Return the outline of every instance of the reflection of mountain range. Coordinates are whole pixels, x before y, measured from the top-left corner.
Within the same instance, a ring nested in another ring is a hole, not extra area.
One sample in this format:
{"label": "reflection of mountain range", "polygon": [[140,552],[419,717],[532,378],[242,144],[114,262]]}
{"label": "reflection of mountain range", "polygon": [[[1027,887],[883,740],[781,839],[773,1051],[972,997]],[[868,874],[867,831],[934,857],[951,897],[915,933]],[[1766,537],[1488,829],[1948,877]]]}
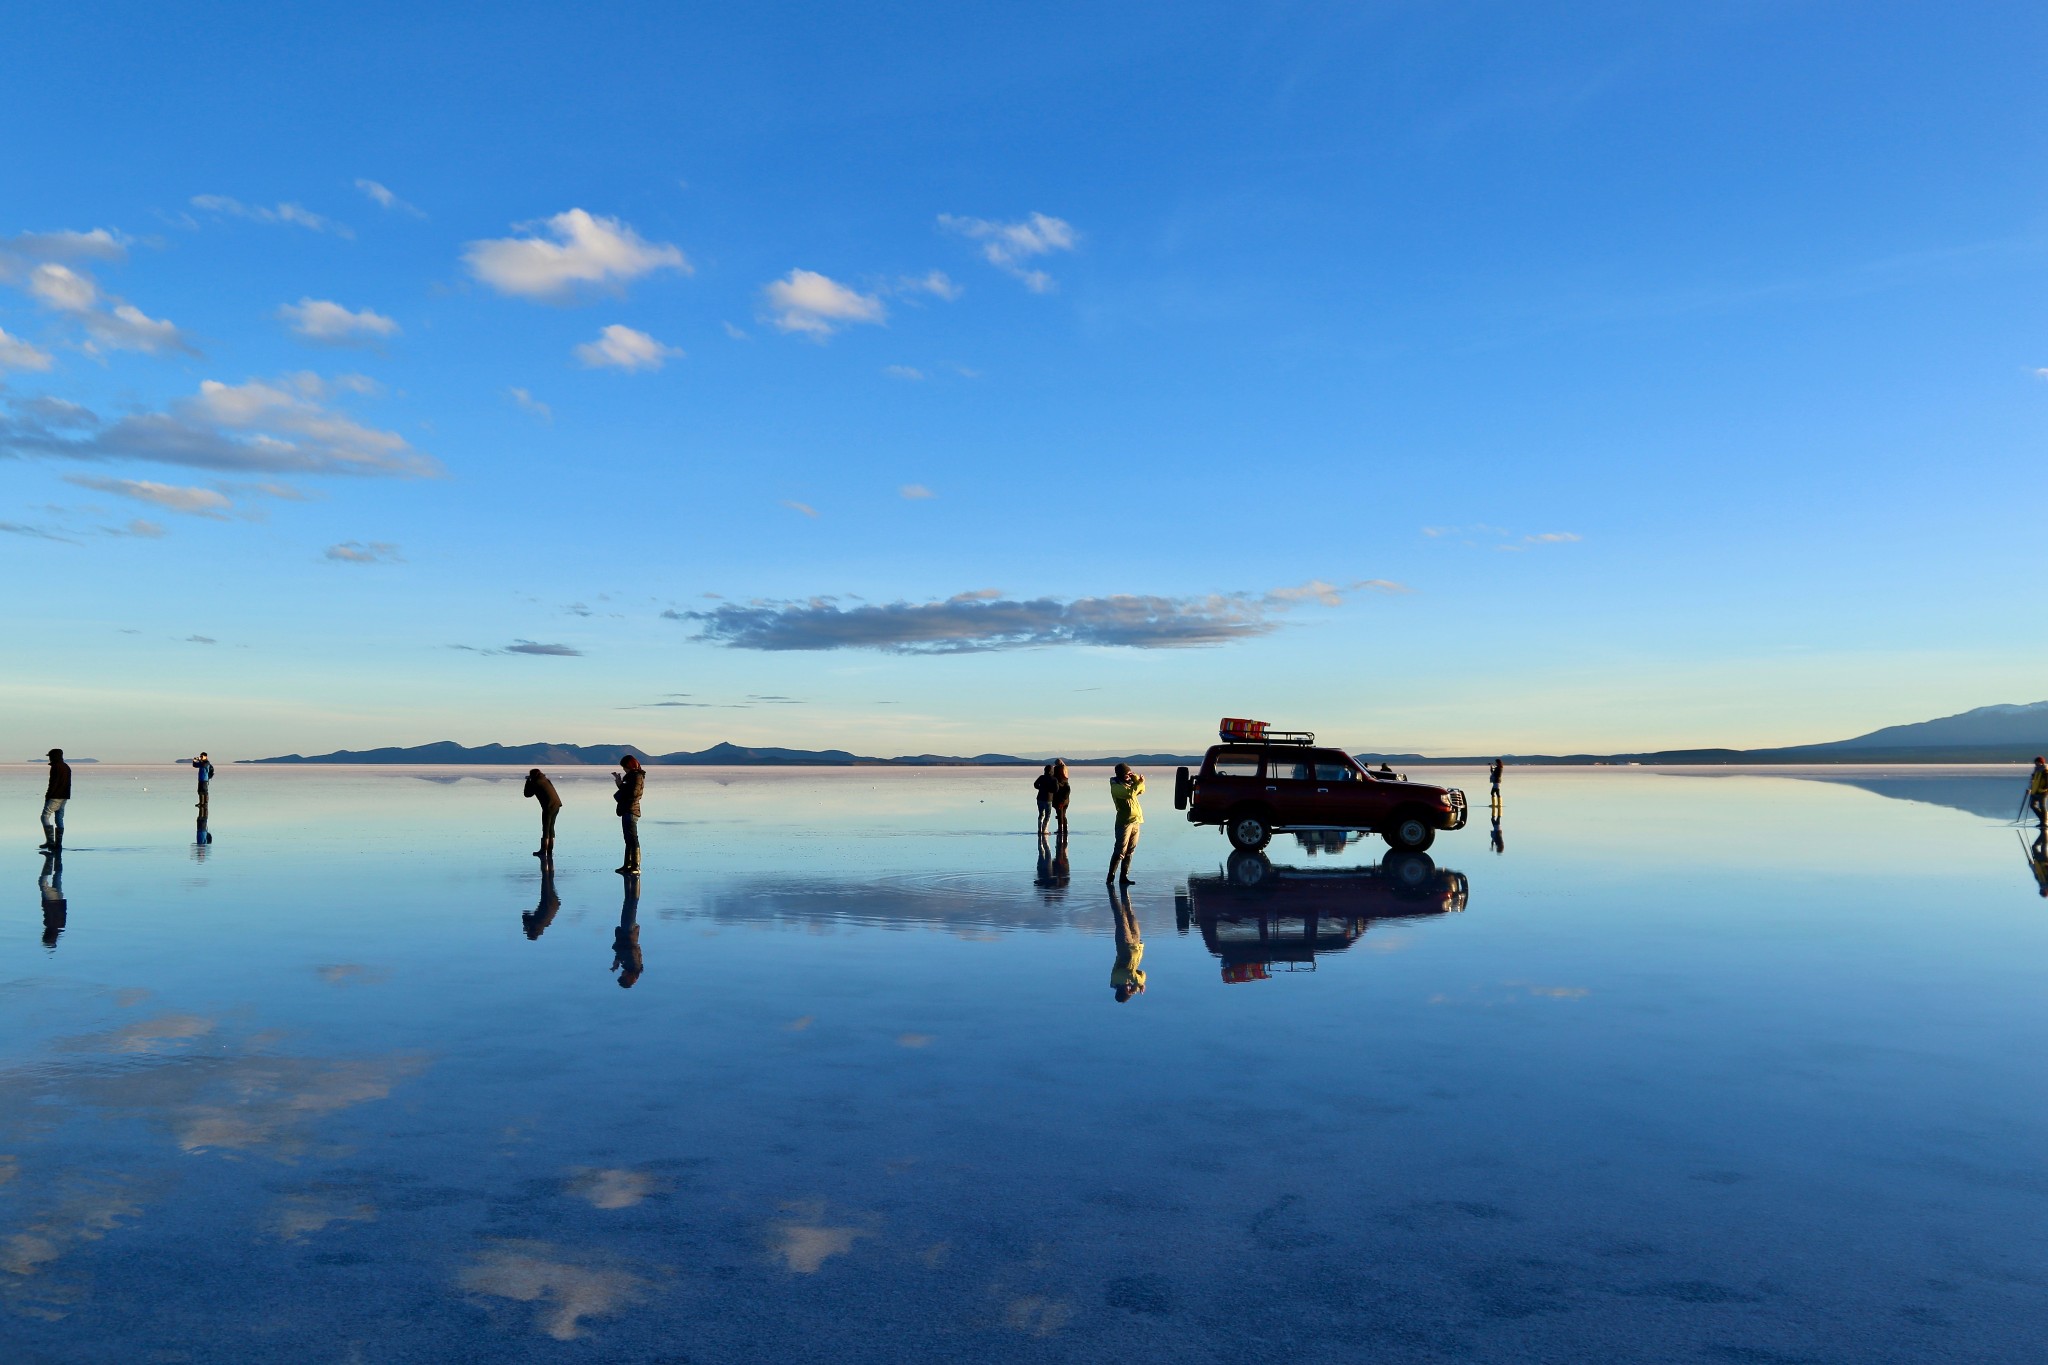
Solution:
{"label": "reflection of mountain range", "polygon": [[1854,776],[1802,775],[1796,780],[1822,781],[1856,787],[1892,799],[1944,806],[1988,819],[2011,820],[2018,810],[2023,782],[2010,775],[1945,775],[1901,775]]}

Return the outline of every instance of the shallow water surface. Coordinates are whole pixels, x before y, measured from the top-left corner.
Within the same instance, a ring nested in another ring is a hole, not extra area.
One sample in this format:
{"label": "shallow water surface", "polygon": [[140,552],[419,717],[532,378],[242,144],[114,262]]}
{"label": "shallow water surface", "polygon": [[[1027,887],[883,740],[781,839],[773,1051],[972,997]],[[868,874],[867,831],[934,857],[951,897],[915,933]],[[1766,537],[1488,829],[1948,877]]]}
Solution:
{"label": "shallow water surface", "polygon": [[20,812],[16,910],[0,916],[0,1357],[12,1362],[1198,1360],[2035,1361],[2048,1334],[2048,1064],[2048,869],[2011,820],[2021,779],[2011,772],[1512,770],[1495,852],[1479,773],[1452,774],[1475,798],[1476,820],[1420,857],[1278,839],[1265,858],[1242,858],[1171,810],[1171,774],[1153,774],[1128,914],[1103,885],[1111,817],[1100,771],[1082,770],[1067,856],[1034,836],[1029,770],[651,770],[638,885],[621,877],[606,774],[567,769],[555,875],[543,882],[519,772],[491,769],[223,768],[198,842],[189,771],[80,766],[61,872],[31,851],[41,772],[0,768],[0,809]]}

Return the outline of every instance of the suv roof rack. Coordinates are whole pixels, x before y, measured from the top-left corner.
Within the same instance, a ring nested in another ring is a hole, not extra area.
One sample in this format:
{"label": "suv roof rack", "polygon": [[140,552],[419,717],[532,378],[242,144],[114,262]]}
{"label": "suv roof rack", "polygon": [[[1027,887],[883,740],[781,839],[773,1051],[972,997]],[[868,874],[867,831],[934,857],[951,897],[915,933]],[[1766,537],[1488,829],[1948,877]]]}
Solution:
{"label": "suv roof rack", "polygon": [[[1312,746],[1316,743],[1314,732],[1306,731],[1290,731],[1268,730],[1262,737],[1248,742],[1265,745]],[[1234,743],[1247,741],[1230,741]]]}

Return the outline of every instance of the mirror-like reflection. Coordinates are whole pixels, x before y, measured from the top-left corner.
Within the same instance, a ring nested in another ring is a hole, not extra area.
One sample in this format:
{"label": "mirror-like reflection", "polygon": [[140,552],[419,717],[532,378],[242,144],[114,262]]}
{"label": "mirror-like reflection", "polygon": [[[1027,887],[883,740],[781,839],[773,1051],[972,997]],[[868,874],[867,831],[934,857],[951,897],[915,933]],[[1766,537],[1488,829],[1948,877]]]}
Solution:
{"label": "mirror-like reflection", "polygon": [[541,864],[539,899],[534,909],[521,913],[522,929],[528,940],[536,942],[554,921],[562,905],[555,887],[555,875],[552,859],[547,859]]}
{"label": "mirror-like reflection", "polygon": [[1133,910],[1128,890],[1120,885],[1109,889],[1116,949],[1110,980],[1114,1000],[1123,1004],[1146,990],[1146,974],[1143,967],[1144,947],[1141,927]]}
{"label": "mirror-like reflection", "polygon": [[2029,869],[2037,884],[2040,896],[2048,899],[2048,824],[2043,824],[2030,845],[2022,838],[2021,842],[2026,855]]}
{"label": "mirror-like reflection", "polygon": [[638,920],[641,878],[637,871],[620,873],[624,886],[619,922],[613,936],[611,971],[615,973],[618,987],[631,988],[641,977],[644,965]]}
{"label": "mirror-like reflection", "polygon": [[1205,946],[1222,962],[1222,979],[1230,984],[1269,979],[1272,971],[1314,970],[1318,955],[1348,949],[1378,920],[1422,918],[1464,910],[1470,894],[1464,874],[1439,868],[1428,854],[1391,851],[1375,866],[1337,869],[1277,866],[1263,853],[1234,852],[1219,875],[1188,878],[1186,890],[1176,898],[1176,925],[1183,934],[1198,926]]}
{"label": "mirror-like reflection", "polygon": [[63,868],[61,851],[43,852],[38,884],[42,927],[41,943],[45,948],[54,950],[68,923],[68,906],[62,883]]}

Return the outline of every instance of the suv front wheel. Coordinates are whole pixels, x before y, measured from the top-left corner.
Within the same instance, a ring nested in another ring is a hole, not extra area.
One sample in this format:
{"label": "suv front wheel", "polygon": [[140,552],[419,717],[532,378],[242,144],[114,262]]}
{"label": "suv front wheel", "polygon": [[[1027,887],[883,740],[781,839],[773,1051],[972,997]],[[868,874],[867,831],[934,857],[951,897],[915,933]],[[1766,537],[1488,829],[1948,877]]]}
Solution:
{"label": "suv front wheel", "polygon": [[1264,811],[1253,809],[1233,812],[1225,822],[1225,833],[1233,847],[1243,852],[1255,852],[1264,848],[1272,837],[1272,827],[1269,818]]}
{"label": "suv front wheel", "polygon": [[1392,823],[1381,833],[1391,849],[1408,852],[1421,852],[1431,846],[1436,831],[1419,811],[1407,810],[1398,813]]}

